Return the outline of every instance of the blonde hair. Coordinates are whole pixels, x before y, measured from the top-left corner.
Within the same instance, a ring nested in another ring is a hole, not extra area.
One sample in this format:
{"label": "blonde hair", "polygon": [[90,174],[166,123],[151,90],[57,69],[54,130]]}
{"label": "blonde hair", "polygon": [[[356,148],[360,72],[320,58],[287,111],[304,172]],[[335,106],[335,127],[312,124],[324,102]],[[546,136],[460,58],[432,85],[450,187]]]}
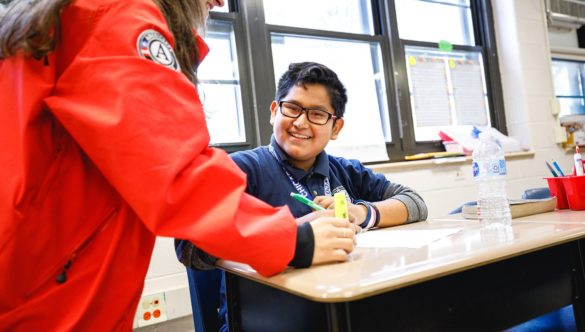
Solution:
{"label": "blonde hair", "polygon": [[[21,52],[28,56],[40,59],[55,48],[55,43],[60,42],[60,16],[62,9],[75,0],[12,0],[3,6],[0,1],[0,59],[7,58]],[[154,0],[162,12],[175,39],[175,44],[174,48],[183,73],[193,84],[197,82],[196,69],[197,71],[199,53],[193,33],[193,29],[199,30],[205,27],[205,13],[199,0]]]}

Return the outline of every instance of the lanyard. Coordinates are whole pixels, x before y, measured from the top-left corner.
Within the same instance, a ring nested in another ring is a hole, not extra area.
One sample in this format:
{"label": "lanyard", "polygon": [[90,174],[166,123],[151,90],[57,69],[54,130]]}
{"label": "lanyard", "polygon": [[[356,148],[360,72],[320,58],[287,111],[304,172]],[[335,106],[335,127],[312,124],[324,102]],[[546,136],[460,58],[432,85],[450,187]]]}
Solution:
{"label": "lanyard", "polygon": [[[313,198],[309,192],[300,182],[296,181],[283,165],[282,162],[274,150],[273,146],[269,145],[268,148],[270,152],[287,176],[292,185],[294,186],[298,193],[305,197],[312,200]],[[325,177],[324,182],[324,189],[326,197],[331,195],[330,183],[328,177]]]}

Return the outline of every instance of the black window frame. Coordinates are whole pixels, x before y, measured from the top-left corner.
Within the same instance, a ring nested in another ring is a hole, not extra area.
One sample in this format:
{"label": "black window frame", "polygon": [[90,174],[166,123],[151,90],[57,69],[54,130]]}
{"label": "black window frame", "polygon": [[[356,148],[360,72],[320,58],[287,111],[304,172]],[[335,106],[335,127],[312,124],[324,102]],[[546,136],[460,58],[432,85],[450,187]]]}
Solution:
{"label": "black window frame", "polygon": [[[385,142],[390,162],[404,161],[404,156],[424,152],[445,151],[441,141],[416,141],[415,136],[404,51],[406,46],[437,47],[437,43],[399,39],[396,11],[393,0],[371,0],[374,35],[339,32],[265,24],[265,20],[262,0],[229,0],[226,4],[230,9],[229,13],[210,13],[210,19],[233,21],[239,62],[246,135],[246,143],[217,144],[228,152],[252,148],[269,143],[272,131],[269,121],[270,117],[269,106],[274,97],[276,79],[272,64],[271,33],[278,33],[375,42],[379,43],[382,53],[388,110],[386,117],[390,120],[391,142]],[[454,50],[480,52],[484,63],[490,121],[492,126],[507,135],[503,97],[500,77],[491,0],[470,0],[470,5],[475,45],[453,45]],[[373,162],[365,164],[375,164],[384,162]]]}

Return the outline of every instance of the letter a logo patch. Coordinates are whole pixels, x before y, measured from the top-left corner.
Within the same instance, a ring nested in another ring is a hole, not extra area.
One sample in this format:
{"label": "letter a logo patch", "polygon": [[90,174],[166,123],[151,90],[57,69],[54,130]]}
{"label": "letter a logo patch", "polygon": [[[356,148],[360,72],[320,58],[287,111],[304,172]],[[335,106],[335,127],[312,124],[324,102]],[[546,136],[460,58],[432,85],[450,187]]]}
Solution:
{"label": "letter a logo patch", "polygon": [[149,29],[142,32],[139,36],[137,42],[137,47],[139,55],[145,58],[177,71],[180,71],[180,67],[172,47],[162,34],[154,30]]}

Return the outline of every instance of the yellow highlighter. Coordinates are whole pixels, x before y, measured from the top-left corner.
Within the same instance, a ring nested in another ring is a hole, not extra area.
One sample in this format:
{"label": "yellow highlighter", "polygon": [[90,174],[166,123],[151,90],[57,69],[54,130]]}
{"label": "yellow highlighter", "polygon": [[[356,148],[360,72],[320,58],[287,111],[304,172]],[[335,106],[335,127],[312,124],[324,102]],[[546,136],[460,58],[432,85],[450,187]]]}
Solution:
{"label": "yellow highlighter", "polygon": [[348,211],[346,196],[344,192],[339,192],[334,194],[335,210],[335,216],[338,218],[342,218],[347,219],[349,218]]}

